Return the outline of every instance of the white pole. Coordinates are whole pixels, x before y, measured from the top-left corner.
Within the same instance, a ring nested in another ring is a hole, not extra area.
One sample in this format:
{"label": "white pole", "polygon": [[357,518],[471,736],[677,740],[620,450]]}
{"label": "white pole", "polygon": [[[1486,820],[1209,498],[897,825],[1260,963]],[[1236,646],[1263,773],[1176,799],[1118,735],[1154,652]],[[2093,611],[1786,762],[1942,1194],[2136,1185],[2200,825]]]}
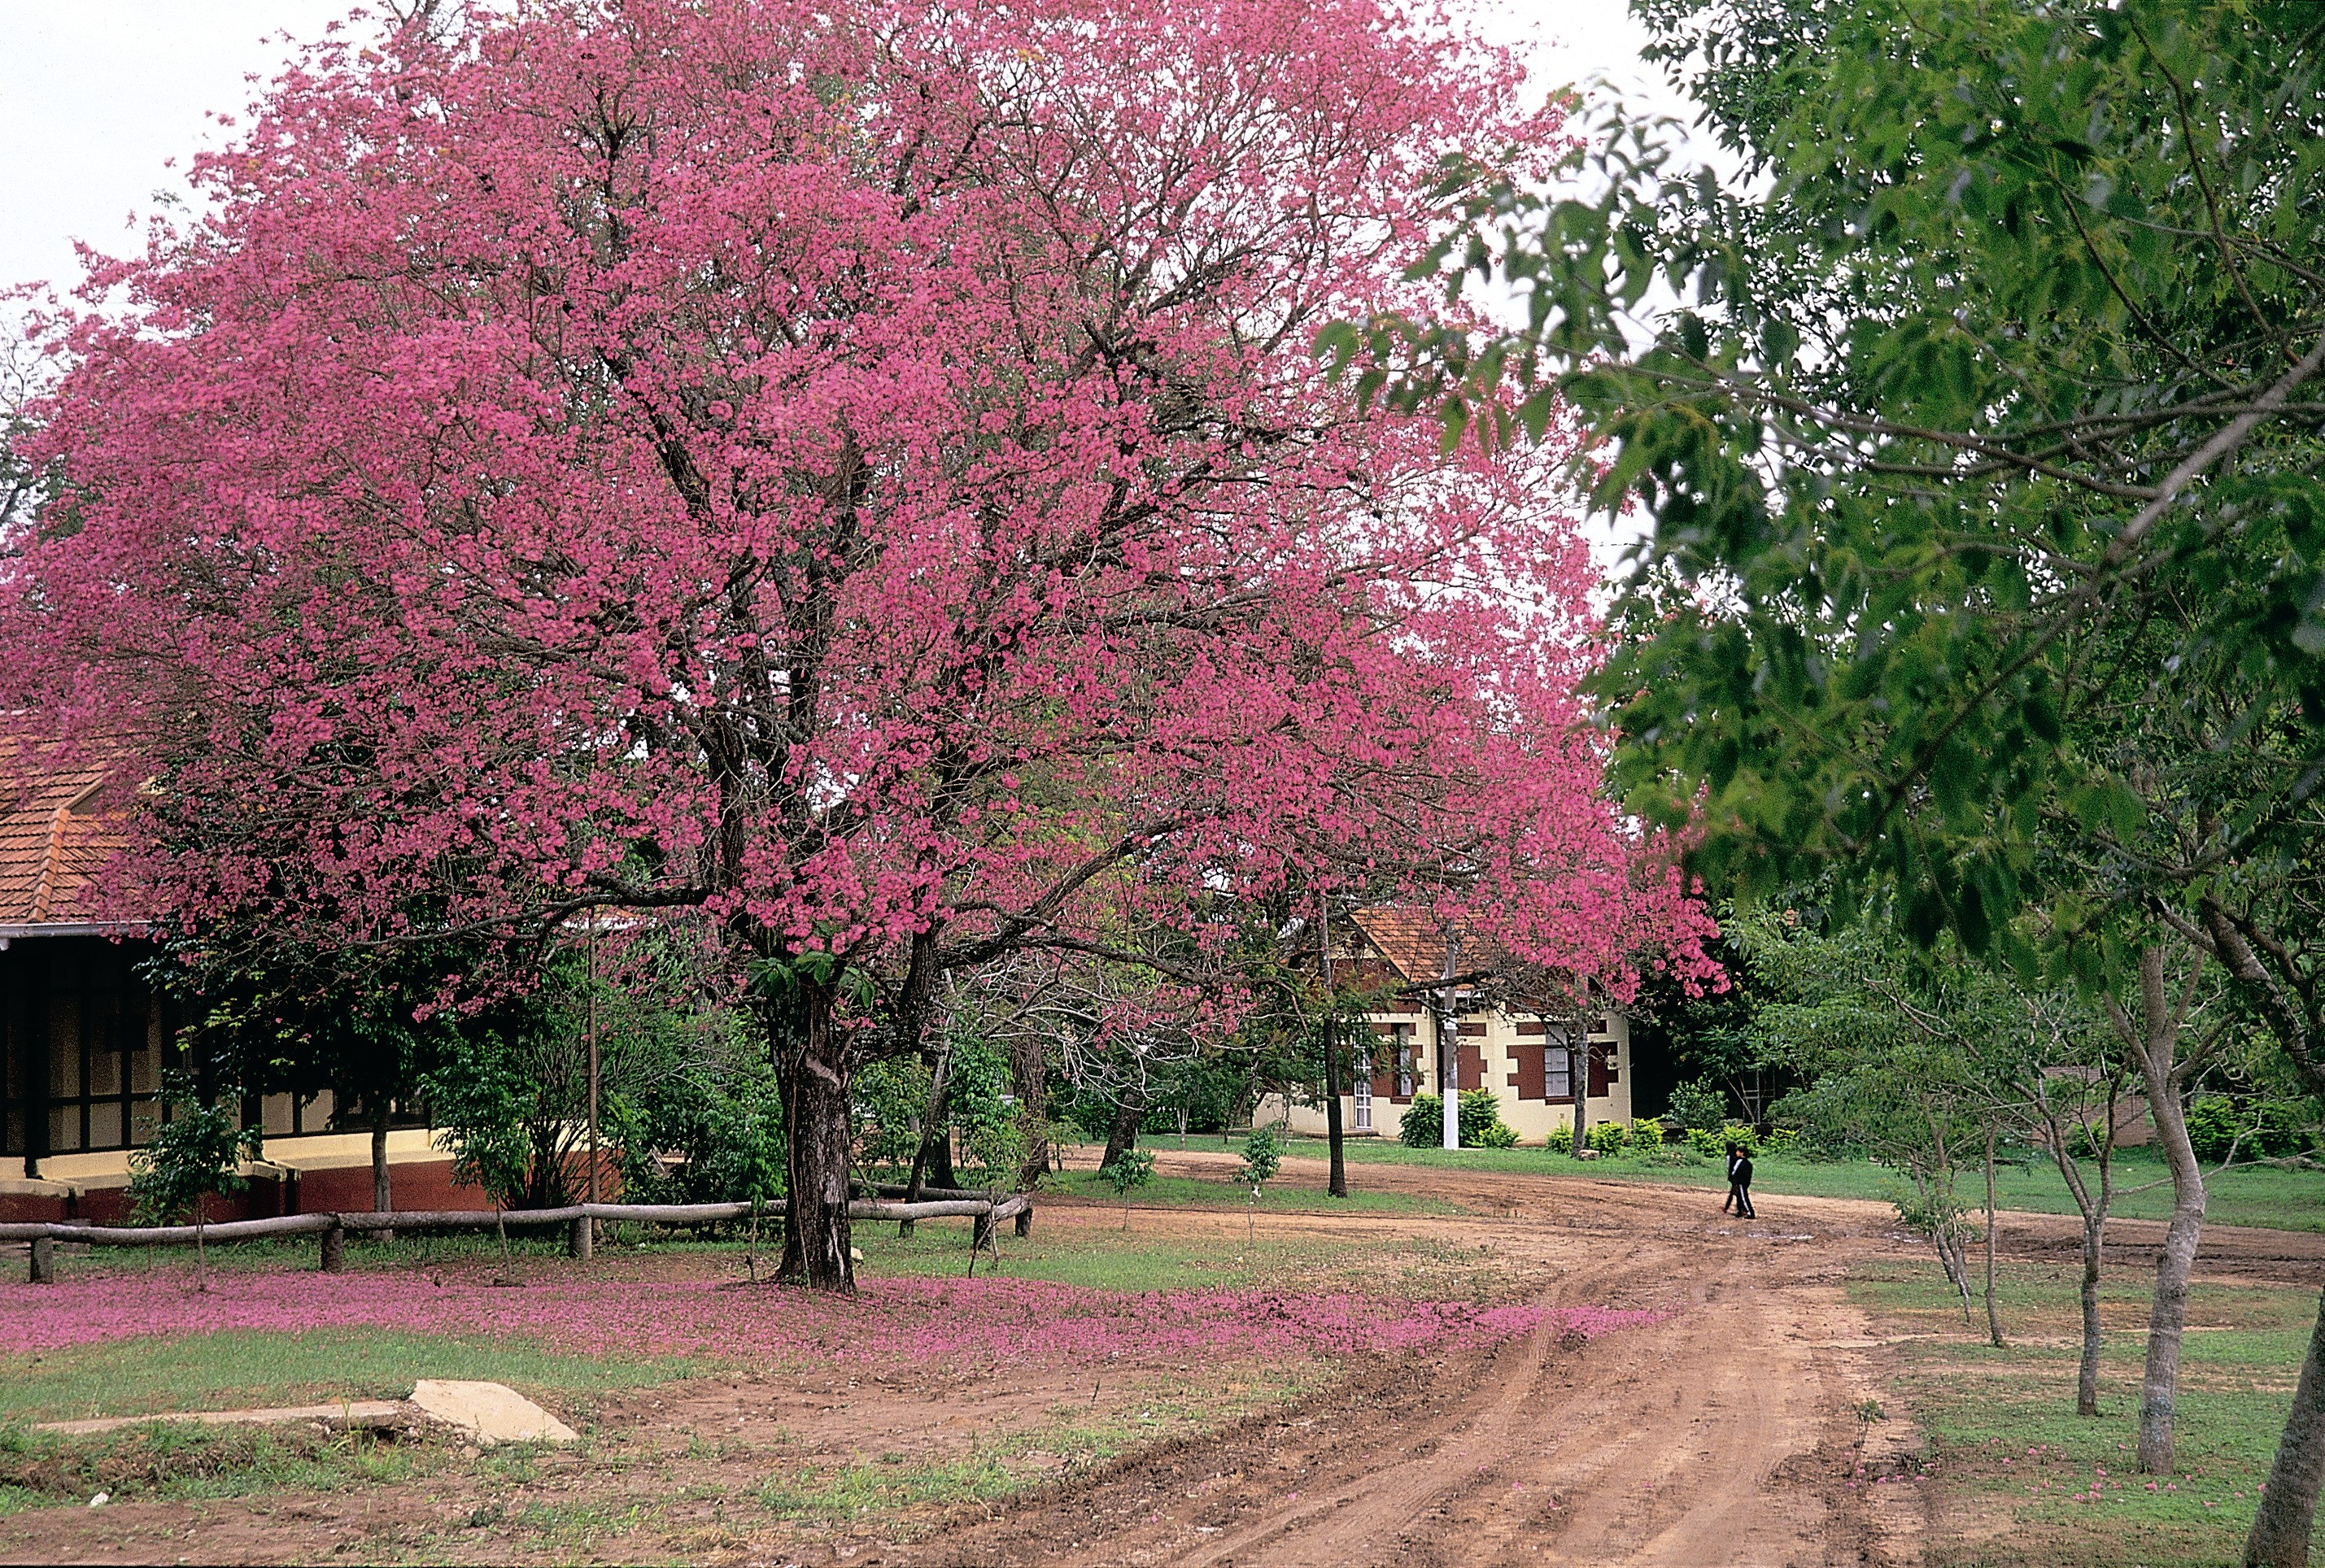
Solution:
{"label": "white pole", "polygon": [[1442,1148],[1459,1148],[1459,1025],[1455,1011],[1455,995],[1450,982],[1457,971],[1460,940],[1455,936],[1448,940],[1441,984],[1438,993],[1437,1024],[1440,1049],[1440,1095],[1442,1102]]}

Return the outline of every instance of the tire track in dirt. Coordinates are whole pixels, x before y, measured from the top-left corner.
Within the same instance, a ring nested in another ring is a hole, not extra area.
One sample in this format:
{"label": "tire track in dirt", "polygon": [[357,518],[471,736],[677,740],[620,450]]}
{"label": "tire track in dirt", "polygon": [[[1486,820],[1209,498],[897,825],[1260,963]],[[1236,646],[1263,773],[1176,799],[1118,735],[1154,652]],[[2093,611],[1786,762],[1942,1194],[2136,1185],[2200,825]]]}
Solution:
{"label": "tire track in dirt", "polygon": [[[1513,1219],[1378,1217],[1329,1222],[1333,1230],[1398,1231],[1493,1245],[1543,1279],[1526,1297],[1542,1305],[1646,1306],[1671,1315],[1578,1345],[1554,1321],[1505,1345],[1422,1357],[1380,1378],[1373,1368],[1284,1413],[1158,1453],[1132,1456],[1006,1515],[883,1554],[883,1562],[982,1568],[1039,1563],[1234,1565],[1648,1563],[1903,1563],[1916,1561],[1914,1509],[1874,1510],[1839,1487],[1856,1434],[1851,1407],[1877,1385],[1867,1324],[1831,1287],[1857,1255],[1892,1249],[1878,1205],[1849,1205],[1800,1224],[1728,1225],[1703,1192],[1548,1177],[1366,1167],[1367,1185],[1431,1194]],[[1216,1174],[1216,1156],[1165,1154],[1157,1164],[1171,1174]],[[1271,1230],[1305,1231],[1312,1223],[1278,1215]]]}

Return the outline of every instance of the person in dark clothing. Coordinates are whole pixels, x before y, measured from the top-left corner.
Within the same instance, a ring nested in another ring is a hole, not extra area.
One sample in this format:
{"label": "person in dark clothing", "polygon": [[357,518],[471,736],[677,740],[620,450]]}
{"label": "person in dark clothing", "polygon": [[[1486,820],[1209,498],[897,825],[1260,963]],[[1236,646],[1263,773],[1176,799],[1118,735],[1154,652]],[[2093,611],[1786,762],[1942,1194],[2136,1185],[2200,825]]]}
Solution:
{"label": "person in dark clothing", "polygon": [[1726,1148],[1727,1171],[1730,1185],[1722,1205],[1723,1213],[1741,1213],[1737,1207],[1738,1194],[1736,1185],[1736,1171],[1743,1153],[1737,1144],[1730,1142]]}
{"label": "person in dark clothing", "polygon": [[1736,1212],[1739,1217],[1756,1220],[1756,1213],[1752,1204],[1749,1190],[1754,1172],[1753,1164],[1748,1151],[1739,1148],[1730,1171],[1731,1187],[1738,1205]]}

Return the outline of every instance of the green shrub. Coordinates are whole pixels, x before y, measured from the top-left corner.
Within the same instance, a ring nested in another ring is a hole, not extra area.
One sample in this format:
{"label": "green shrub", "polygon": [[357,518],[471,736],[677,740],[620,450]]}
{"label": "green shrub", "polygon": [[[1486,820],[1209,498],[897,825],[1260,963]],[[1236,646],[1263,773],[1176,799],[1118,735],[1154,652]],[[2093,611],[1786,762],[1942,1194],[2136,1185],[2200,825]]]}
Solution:
{"label": "green shrub", "polygon": [[1442,1102],[1439,1096],[1431,1093],[1416,1093],[1399,1122],[1399,1141],[1406,1147],[1420,1148],[1437,1147],[1441,1143]]}
{"label": "green shrub", "polygon": [[1629,1141],[1628,1130],[1621,1123],[1609,1121],[1587,1128],[1586,1137],[1589,1146],[1603,1157],[1620,1156],[1626,1149]]}
{"label": "green shrub", "polygon": [[783,1109],[775,1071],[763,1055],[729,1062],[697,1061],[651,1078],[608,1100],[607,1128],[618,1155],[624,1194],[628,1201],[648,1203],[772,1202],[786,1194],[787,1175]]}
{"label": "green shrub", "polygon": [[1152,1180],[1155,1157],[1151,1151],[1133,1148],[1121,1151],[1113,1162],[1101,1168],[1100,1174],[1117,1195],[1126,1198],[1132,1191],[1147,1185]]}
{"label": "green shrub", "polygon": [[2199,1159],[2213,1164],[2229,1159],[2232,1150],[2237,1159],[2280,1158],[2301,1153],[2314,1144],[2313,1107],[2305,1102],[2282,1100],[2247,1100],[2241,1103],[2223,1094],[2200,1099],[2187,1112],[2186,1121],[2191,1142]]}
{"label": "green shrub", "polygon": [[1635,1152],[1649,1152],[1661,1148],[1669,1138],[1664,1121],[1651,1118],[1634,1121],[1630,1129],[1632,1148]]}
{"label": "green shrub", "polygon": [[1263,1185],[1278,1173],[1282,1160],[1282,1148],[1272,1127],[1255,1126],[1246,1140],[1238,1174],[1239,1181],[1255,1187]]}
{"label": "green shrub", "polygon": [[852,1110],[857,1126],[859,1159],[866,1167],[907,1170],[919,1148],[933,1077],[929,1066],[917,1057],[909,1056],[870,1062],[857,1072],[852,1084]]}
{"label": "green shrub", "polygon": [[1497,1099],[1490,1090],[1481,1088],[1461,1091],[1458,1109],[1459,1139],[1462,1147],[1509,1147],[1487,1141],[1496,1130],[1501,1128]]}
{"label": "green shrub", "polygon": [[127,1193],[136,1219],[149,1224],[176,1224],[193,1217],[201,1199],[211,1194],[233,1195],[248,1185],[238,1173],[239,1165],[262,1156],[263,1130],[240,1127],[239,1118],[218,1099],[200,1093],[192,1074],[174,1067],[164,1074],[162,1098],[170,1113],[130,1159],[132,1176]]}
{"label": "green shrub", "polygon": [[1728,1145],[1738,1144],[1748,1153],[1758,1154],[1762,1144],[1750,1126],[1729,1123],[1716,1130],[1690,1129],[1689,1142],[1696,1152],[1708,1158],[1724,1158]]}
{"label": "green shrub", "polygon": [[[1499,1121],[1498,1103],[1490,1089],[1462,1090],[1458,1109],[1458,1137],[1460,1147],[1514,1147],[1517,1136]],[[1441,1146],[1443,1103],[1436,1094],[1418,1093],[1400,1121],[1399,1139],[1405,1146],[1419,1148]]]}
{"label": "green shrub", "polygon": [[1707,1075],[1676,1087],[1671,1096],[1669,1118],[1683,1129],[1692,1131],[1719,1129],[1726,1120],[1728,1102],[1725,1091]]}
{"label": "green shrub", "polygon": [[1544,1145],[1550,1151],[1563,1154],[1570,1151],[1572,1140],[1572,1130],[1570,1122],[1562,1121],[1552,1127]]}

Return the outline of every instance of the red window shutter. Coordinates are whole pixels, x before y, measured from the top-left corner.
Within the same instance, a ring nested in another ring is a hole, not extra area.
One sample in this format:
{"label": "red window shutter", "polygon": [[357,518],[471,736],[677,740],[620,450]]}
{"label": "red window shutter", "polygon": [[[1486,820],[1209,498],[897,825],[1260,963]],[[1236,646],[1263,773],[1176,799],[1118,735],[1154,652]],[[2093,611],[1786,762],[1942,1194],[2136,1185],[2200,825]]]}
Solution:
{"label": "red window shutter", "polygon": [[1589,1046],[1588,1093],[1594,1097],[1601,1097],[1607,1094],[1611,1078],[1609,1068],[1610,1047],[1606,1042],[1591,1041]]}
{"label": "red window shutter", "polygon": [[1513,1054],[1516,1068],[1515,1080],[1517,1095],[1520,1100],[1543,1100],[1546,1096],[1544,1047],[1530,1040],[1516,1047]]}
{"label": "red window shutter", "polygon": [[1482,1047],[1464,1042],[1459,1046],[1459,1087],[1468,1090],[1484,1087],[1484,1064]]}

